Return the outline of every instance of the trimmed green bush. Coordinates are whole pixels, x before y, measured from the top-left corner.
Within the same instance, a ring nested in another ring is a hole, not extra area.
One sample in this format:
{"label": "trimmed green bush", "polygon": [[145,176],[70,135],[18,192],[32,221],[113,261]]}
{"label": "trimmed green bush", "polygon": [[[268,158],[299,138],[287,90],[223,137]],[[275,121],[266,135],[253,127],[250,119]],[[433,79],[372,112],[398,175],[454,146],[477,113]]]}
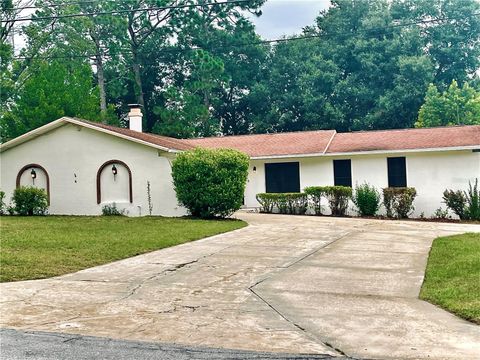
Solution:
{"label": "trimmed green bush", "polygon": [[414,210],[413,202],[417,194],[416,189],[412,187],[407,187],[395,188],[384,188],[383,191],[384,205],[386,209],[386,213],[387,217],[392,218],[408,218],[409,214]]}
{"label": "trimmed green bush", "polygon": [[260,193],[256,195],[256,198],[260,205],[260,212],[267,213],[272,213],[277,201],[278,194],[274,193]]}
{"label": "trimmed green bush", "polygon": [[24,216],[41,215],[45,215],[47,211],[48,205],[48,199],[47,194],[45,190],[32,187],[21,187],[14,190],[12,200],[13,204],[12,209],[14,213],[20,215]]}
{"label": "trimmed green bush", "polygon": [[308,206],[308,198],[306,194],[302,193],[260,193],[256,195],[256,200],[260,203],[261,207],[261,212],[272,213],[276,210],[282,214],[291,214],[302,215],[306,213]]}
{"label": "trimmed green bush", "polygon": [[348,203],[352,196],[352,188],[344,186],[324,186],[325,192],[325,197],[327,198],[331,212],[333,216],[345,216],[348,207]]}
{"label": "trimmed green bush", "polygon": [[363,185],[356,186],[355,191],[353,195],[352,200],[358,209],[361,216],[375,216],[379,209],[381,204],[381,198],[380,194],[377,189],[373,186],[372,186],[367,183],[361,184]]}
{"label": "trimmed green bush", "polygon": [[242,204],[248,174],[249,160],[248,156],[238,151],[229,149],[209,149],[197,148],[179,154],[172,164],[172,174],[174,186],[179,203],[187,208],[192,216],[204,218],[227,217],[240,208]]}
{"label": "trimmed green bush", "polygon": [[325,196],[325,187],[313,186],[309,187],[306,187],[304,190],[305,194],[308,196],[310,201],[313,206],[313,209],[316,215],[322,215],[323,207],[321,203],[321,199]]}
{"label": "trimmed green bush", "polygon": [[455,191],[447,189],[443,194],[443,200],[447,207],[452,211],[462,220],[466,220],[469,216],[466,214],[467,204],[467,200],[464,191],[459,190]]}
{"label": "trimmed green bush", "polygon": [[459,190],[455,191],[448,189],[444,191],[443,196],[443,200],[447,207],[451,210],[462,220],[480,220],[480,191],[478,187],[478,177],[473,185],[469,181],[469,189],[466,191]]}

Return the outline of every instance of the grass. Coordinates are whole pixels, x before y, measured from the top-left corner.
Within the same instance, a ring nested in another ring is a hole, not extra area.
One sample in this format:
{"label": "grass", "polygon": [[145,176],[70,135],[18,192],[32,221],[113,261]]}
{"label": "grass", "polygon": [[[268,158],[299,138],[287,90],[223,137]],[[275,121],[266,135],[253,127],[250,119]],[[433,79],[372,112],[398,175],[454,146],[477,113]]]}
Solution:
{"label": "grass", "polygon": [[442,237],[435,239],[429,256],[424,283],[421,291],[420,298],[437,305],[467,320],[480,324],[480,233],[468,233],[466,234],[446,237]]}
{"label": "grass", "polygon": [[180,218],[145,217],[141,218],[113,217],[45,216],[47,217],[0,217],[0,282],[45,278],[64,274],[163,248],[168,247],[244,227],[246,222],[234,220],[204,220]]}

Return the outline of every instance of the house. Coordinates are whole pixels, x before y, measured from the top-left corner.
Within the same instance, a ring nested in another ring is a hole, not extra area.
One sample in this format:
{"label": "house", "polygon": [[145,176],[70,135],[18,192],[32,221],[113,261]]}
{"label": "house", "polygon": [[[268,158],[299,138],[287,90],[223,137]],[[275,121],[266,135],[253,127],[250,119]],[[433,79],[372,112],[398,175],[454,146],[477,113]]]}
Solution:
{"label": "house", "polygon": [[139,108],[133,106],[129,114],[130,129],[120,128],[68,117],[64,117],[0,145],[1,187],[9,200],[15,187],[27,185],[44,188],[49,196],[50,214],[72,214],[93,215],[100,214],[103,206],[114,202],[132,216],[149,215],[149,197],[155,215],[174,216],[185,215],[185,209],[178,205],[172,184],[171,164],[177,153],[197,147],[238,149],[250,156],[249,176],[245,194],[245,207],[258,207],[255,194],[263,192],[297,192],[312,185],[343,185],[350,186],[367,182],[379,188],[411,186],[417,188],[418,196],[415,202],[415,213],[428,216],[441,206],[442,194],[446,188],[466,189],[469,182],[480,176],[480,126],[470,126],[338,133],[333,130],[307,131],[303,132],[219,137],[192,139],[178,139],[141,132],[142,116]]}

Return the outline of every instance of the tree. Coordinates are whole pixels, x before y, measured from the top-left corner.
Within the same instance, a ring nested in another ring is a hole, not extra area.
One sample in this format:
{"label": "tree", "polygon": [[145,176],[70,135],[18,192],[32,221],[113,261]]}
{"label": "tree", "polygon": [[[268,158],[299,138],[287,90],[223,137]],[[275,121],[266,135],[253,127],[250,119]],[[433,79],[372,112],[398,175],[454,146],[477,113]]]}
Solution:
{"label": "tree", "polygon": [[79,62],[67,64],[60,62],[48,62],[36,59],[37,64],[33,68],[28,70],[28,78],[24,83],[16,98],[11,111],[3,115],[0,123],[2,139],[7,140],[17,136],[64,116],[71,116],[82,117],[92,120],[100,120],[100,114],[98,110],[98,89],[93,83],[93,74],[89,64]]}
{"label": "tree", "polygon": [[212,56],[207,52],[202,50],[197,50],[193,59],[192,73],[184,84],[183,89],[179,89],[173,86],[169,88],[165,95],[167,100],[165,106],[155,109],[162,120],[154,129],[154,131],[163,134],[176,137],[185,138],[203,136],[211,136],[219,133],[219,125],[212,116],[211,111],[211,97],[212,89],[219,85],[217,84],[223,73],[223,62],[219,59]]}
{"label": "tree", "polygon": [[454,79],[446,91],[440,93],[435,85],[431,84],[428,89],[424,103],[421,107],[418,115],[418,119],[414,126],[418,127],[428,127],[452,125],[469,125],[480,124],[480,91],[476,90],[467,83],[460,87]]}

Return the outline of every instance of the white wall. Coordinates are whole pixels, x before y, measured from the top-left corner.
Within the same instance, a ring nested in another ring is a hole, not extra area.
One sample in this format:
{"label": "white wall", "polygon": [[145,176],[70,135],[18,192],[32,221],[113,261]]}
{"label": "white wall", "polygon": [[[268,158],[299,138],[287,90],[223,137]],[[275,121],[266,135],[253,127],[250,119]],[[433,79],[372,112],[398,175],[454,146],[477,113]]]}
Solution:
{"label": "white wall", "polygon": [[[50,177],[50,202],[49,214],[69,214],[96,215],[101,213],[102,206],[114,200],[118,201],[118,207],[126,209],[131,216],[148,215],[147,180],[151,182],[151,192],[154,215],[177,216],[186,214],[184,209],[178,206],[172,184],[170,161],[164,155],[153,148],[124,140],[83,127],[67,124],[51,132],[5,151],[0,154],[1,183],[0,188],[6,192],[6,200],[10,199],[16,184],[16,177],[20,169],[27,164],[34,163],[44,166]],[[128,185],[126,169],[117,164],[118,174],[114,183],[110,164],[102,173],[102,204],[97,205],[96,184],[97,172],[101,165],[110,160],[120,160],[126,163],[132,172],[133,204],[128,201]],[[22,182],[28,183],[28,179],[24,180],[29,173],[27,169],[28,174],[22,176]]]}
{"label": "white wall", "polygon": [[[352,181],[353,185],[367,182],[376,187],[380,190],[388,186],[387,157],[406,156],[407,185],[416,188],[418,195],[414,203],[415,209],[414,216],[418,216],[422,213],[429,218],[437,208],[446,206],[442,203],[442,195],[445,188],[458,189],[468,189],[468,181],[473,181],[476,177],[480,178],[480,152],[465,151],[424,152],[418,153],[401,153],[377,155],[329,156],[321,157],[276,159],[268,160],[252,160],[249,171],[249,178],[245,195],[246,207],[255,207],[260,206],[254,197],[258,193],[265,192],[265,163],[280,162],[289,162],[296,161],[300,163],[300,178],[301,190],[308,186],[314,186],[333,185],[334,181],[333,174],[333,159],[351,159],[352,169]],[[354,215],[355,211],[352,203],[349,212]],[[253,173],[253,166],[257,168]]]}

